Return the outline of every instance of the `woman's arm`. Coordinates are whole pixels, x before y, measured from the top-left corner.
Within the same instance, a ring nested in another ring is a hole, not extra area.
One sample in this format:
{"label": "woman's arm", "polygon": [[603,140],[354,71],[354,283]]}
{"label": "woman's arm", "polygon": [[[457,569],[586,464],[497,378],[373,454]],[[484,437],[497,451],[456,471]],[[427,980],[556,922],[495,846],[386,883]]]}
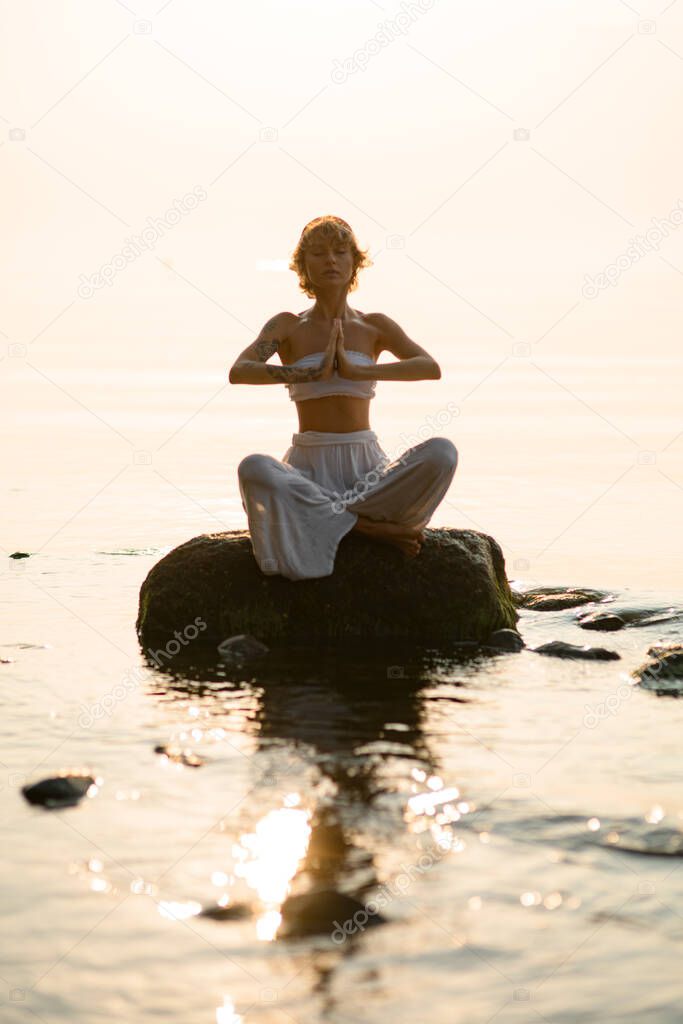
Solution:
{"label": "woman's arm", "polygon": [[285,312],[272,317],[264,326],[256,339],[239,354],[229,372],[229,382],[235,384],[246,384],[261,385],[268,384],[302,382],[320,379],[321,367],[292,367],[266,363],[275,352],[279,352],[282,341],[297,319],[293,313]]}
{"label": "woman's arm", "polygon": [[368,315],[366,319],[380,330],[380,352],[386,349],[398,358],[398,362],[380,364],[374,363],[370,365],[350,363],[342,356],[340,360],[340,349],[343,345],[343,339],[338,342],[338,362],[340,375],[353,379],[406,381],[442,378],[439,364],[422,347],[412,340],[396,322],[386,315],[377,313]]}

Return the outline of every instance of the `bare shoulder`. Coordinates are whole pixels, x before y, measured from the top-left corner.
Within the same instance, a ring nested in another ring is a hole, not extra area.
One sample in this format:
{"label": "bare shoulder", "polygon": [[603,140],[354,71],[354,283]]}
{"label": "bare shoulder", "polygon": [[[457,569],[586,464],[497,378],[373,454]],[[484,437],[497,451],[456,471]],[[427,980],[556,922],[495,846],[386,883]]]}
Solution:
{"label": "bare shoulder", "polygon": [[299,318],[291,312],[280,312],[269,318],[260,330],[257,337],[238,356],[236,362],[243,361],[256,361],[265,362],[275,353],[281,354],[286,349],[289,338]]}
{"label": "bare shoulder", "polygon": [[376,345],[378,354],[386,349],[398,358],[408,358],[420,355],[428,355],[425,349],[412,339],[399,323],[384,313],[370,313],[365,315],[366,321],[378,330],[378,337]]}
{"label": "bare shoulder", "polygon": [[288,311],[282,311],[269,318],[260,331],[259,338],[272,338],[285,332],[289,333],[299,320],[298,315]]}
{"label": "bare shoulder", "polygon": [[381,333],[390,332],[393,330],[401,330],[397,322],[385,314],[378,312],[369,313],[363,314],[367,323],[378,329]]}
{"label": "bare shoulder", "polygon": [[277,314],[269,321],[264,330],[268,329],[267,340],[277,346],[272,350],[277,352],[283,364],[290,361],[290,340],[302,322],[302,315],[288,311],[284,311]]}
{"label": "bare shoulder", "polygon": [[403,329],[394,319],[383,313],[375,312],[365,314],[365,321],[377,331],[376,351],[378,356],[384,349],[398,355],[397,348],[403,345],[410,340]]}
{"label": "bare shoulder", "polygon": [[382,314],[374,313],[366,313],[354,308],[353,313],[357,323],[366,333],[373,349],[374,359],[376,360],[386,346],[384,339],[385,328],[382,322]]}
{"label": "bare shoulder", "polygon": [[299,322],[299,316],[289,311],[282,311],[271,317],[264,325],[256,341],[262,350],[268,350],[269,354],[276,352],[281,356],[288,346],[290,337]]}

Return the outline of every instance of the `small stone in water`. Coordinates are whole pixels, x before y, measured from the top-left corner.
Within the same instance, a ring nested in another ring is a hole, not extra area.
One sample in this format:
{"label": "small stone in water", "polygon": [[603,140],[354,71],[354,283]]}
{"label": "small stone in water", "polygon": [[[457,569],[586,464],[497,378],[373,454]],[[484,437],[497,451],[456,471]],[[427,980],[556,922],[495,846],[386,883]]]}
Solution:
{"label": "small stone in water", "polygon": [[673,645],[667,648],[661,647],[654,647],[649,649],[648,653],[655,656],[660,667],[659,671],[668,676],[683,679],[683,645]]}
{"label": "small stone in water", "polygon": [[219,644],[217,649],[219,654],[223,657],[241,661],[261,657],[269,652],[269,648],[252,636],[248,634],[241,634],[225,639]]}
{"label": "small stone in water", "polygon": [[249,906],[245,904],[235,904],[224,906],[217,904],[205,907],[198,916],[207,918],[218,921],[226,921],[241,920],[251,916],[252,912]]}
{"label": "small stone in water", "polygon": [[49,809],[76,805],[95,783],[94,777],[89,776],[65,775],[45,779],[37,783],[22,787],[22,793],[29,803],[41,805]]}
{"label": "small stone in water", "polygon": [[622,629],[625,625],[625,620],[615,613],[590,613],[578,619],[579,628],[600,631],[616,631]]}
{"label": "small stone in water", "polygon": [[617,660],[621,658],[617,652],[602,648],[575,645],[560,641],[552,641],[530,650],[536,653],[551,655],[563,658],[569,658],[591,660]]}
{"label": "small stone in water", "polygon": [[519,633],[515,630],[506,628],[497,630],[491,634],[487,642],[487,646],[495,647],[502,650],[509,651],[518,651],[525,647],[525,642]]}
{"label": "small stone in water", "polygon": [[661,695],[667,694],[680,695],[683,691],[683,645],[675,644],[668,647],[659,645],[649,648],[648,654],[653,656],[651,660],[635,669],[632,674],[645,689],[650,689]]}
{"label": "small stone in water", "polygon": [[589,589],[553,587],[539,587],[518,594],[517,600],[520,605],[530,610],[537,611],[553,611],[562,610],[598,601],[603,601],[611,596],[608,592]]}

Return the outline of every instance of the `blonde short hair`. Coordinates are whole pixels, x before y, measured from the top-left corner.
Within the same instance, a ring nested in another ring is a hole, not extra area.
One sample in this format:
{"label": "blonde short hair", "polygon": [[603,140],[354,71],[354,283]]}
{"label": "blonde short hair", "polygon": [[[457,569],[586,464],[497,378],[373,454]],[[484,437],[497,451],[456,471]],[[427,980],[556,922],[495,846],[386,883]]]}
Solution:
{"label": "blonde short hair", "polygon": [[297,273],[301,290],[311,298],[315,298],[315,291],[306,271],[305,256],[313,241],[321,237],[343,242],[349,244],[353,255],[353,272],[347,291],[353,291],[357,286],[358,270],[373,265],[368,255],[368,251],[361,249],[350,226],[345,220],[333,215],[325,215],[316,218],[305,225],[288,267]]}

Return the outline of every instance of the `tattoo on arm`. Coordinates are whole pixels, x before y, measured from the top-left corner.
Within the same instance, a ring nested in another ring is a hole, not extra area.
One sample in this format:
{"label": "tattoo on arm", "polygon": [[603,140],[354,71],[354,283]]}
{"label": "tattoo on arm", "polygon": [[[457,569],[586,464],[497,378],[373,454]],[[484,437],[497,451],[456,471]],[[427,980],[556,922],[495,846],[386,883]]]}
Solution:
{"label": "tattoo on arm", "polygon": [[275,352],[279,352],[282,341],[281,337],[267,337],[269,332],[278,330],[279,317],[275,316],[265,325],[258,339],[254,342],[248,352],[255,358],[241,360],[241,366],[264,366],[268,375],[273,381],[286,384],[313,381],[319,378],[320,367],[316,366],[310,367],[268,364],[267,361]]}
{"label": "tattoo on arm", "polygon": [[265,361],[275,352],[279,350],[280,340],[276,338],[271,339],[264,339],[260,340],[255,343],[256,354],[260,360]]}
{"label": "tattoo on arm", "polygon": [[279,382],[286,383],[292,383],[312,381],[316,379],[321,370],[317,367],[299,367],[287,366],[267,365],[266,370],[273,379]]}

